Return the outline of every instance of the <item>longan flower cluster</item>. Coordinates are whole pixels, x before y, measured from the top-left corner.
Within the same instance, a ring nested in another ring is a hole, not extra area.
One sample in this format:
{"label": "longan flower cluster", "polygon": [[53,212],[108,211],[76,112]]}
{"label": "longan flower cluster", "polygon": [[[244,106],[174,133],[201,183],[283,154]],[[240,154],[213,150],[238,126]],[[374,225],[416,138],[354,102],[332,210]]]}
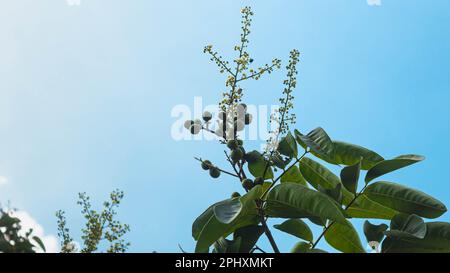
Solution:
{"label": "longan flower cluster", "polygon": [[278,109],[271,115],[270,120],[273,130],[269,132],[271,133],[267,141],[265,149],[266,153],[272,154],[277,149],[279,141],[279,136],[288,132],[289,130],[289,124],[295,124],[296,120],[296,117],[294,113],[290,113],[290,110],[293,109],[293,103],[294,97],[292,93],[295,88],[297,84],[297,76],[298,72],[296,67],[299,61],[300,53],[298,50],[292,50],[290,53],[290,59],[288,65],[286,66],[287,72],[287,79],[283,83],[285,86],[283,90],[284,97],[280,98],[279,101],[281,105],[279,109]]}
{"label": "longan flower cluster", "polygon": [[241,10],[242,18],[242,30],[239,44],[234,47],[234,51],[238,52],[238,56],[233,61],[235,68],[230,68],[229,62],[224,60],[218,53],[219,52],[213,50],[213,46],[209,45],[204,48],[204,52],[211,56],[211,61],[215,62],[219,68],[220,73],[228,73],[225,83],[226,87],[230,89],[226,92],[222,93],[223,97],[219,104],[222,111],[228,111],[228,108],[236,107],[242,100],[243,92],[242,88],[237,84],[240,82],[249,79],[253,79],[258,80],[263,74],[268,73],[268,74],[281,67],[281,60],[277,59],[273,59],[271,64],[266,64],[257,68],[251,68],[249,67],[254,61],[247,51],[249,41],[248,37],[251,32],[250,28],[252,20],[253,13],[250,7],[245,7]]}
{"label": "longan flower cluster", "polygon": [[300,54],[298,50],[292,50],[290,54],[290,58],[288,66],[286,67],[287,71],[287,78],[284,82],[285,87],[283,91],[284,97],[279,99],[281,105],[282,105],[279,109],[280,114],[282,115],[282,119],[280,123],[280,133],[285,134],[289,129],[289,124],[295,124],[296,118],[295,114],[289,112],[293,108],[293,104],[294,96],[291,94],[296,87],[297,83],[297,76],[298,72],[296,67],[298,63]]}

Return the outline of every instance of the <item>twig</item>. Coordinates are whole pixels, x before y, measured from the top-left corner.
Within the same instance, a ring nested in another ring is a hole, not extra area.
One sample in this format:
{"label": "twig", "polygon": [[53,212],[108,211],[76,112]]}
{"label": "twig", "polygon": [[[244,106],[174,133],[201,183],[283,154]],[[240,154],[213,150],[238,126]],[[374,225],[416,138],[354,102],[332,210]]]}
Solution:
{"label": "twig", "polygon": [[[220,172],[230,175],[234,177],[240,177],[230,172],[224,170],[217,167],[216,167]],[[204,161],[200,158],[195,157],[193,158],[203,163],[207,164],[211,167],[212,167],[214,166],[210,165]]]}
{"label": "twig", "polygon": [[[314,249],[322,238],[335,222],[331,222],[323,231],[317,239],[315,243],[313,244],[312,249]],[[345,208],[344,211],[347,211],[351,206],[357,199],[360,196],[367,186],[367,183],[361,190],[360,192],[355,195],[355,196]]]}

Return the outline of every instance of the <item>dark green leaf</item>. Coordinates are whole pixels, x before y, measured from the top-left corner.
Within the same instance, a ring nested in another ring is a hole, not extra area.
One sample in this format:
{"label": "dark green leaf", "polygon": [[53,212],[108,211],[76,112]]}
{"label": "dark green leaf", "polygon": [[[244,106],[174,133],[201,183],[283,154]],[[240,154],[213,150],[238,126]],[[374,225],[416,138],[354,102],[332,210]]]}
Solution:
{"label": "dark green leaf", "polygon": [[239,253],[239,252],[241,245],[241,238],[237,238],[236,240],[229,240],[222,237],[214,243],[214,249],[213,253]]}
{"label": "dark green leaf", "polygon": [[426,223],[427,233],[424,239],[412,238],[405,238],[399,239],[391,238],[387,238],[383,241],[382,248],[382,252],[387,253],[450,253],[450,223],[440,222],[432,222],[430,223]]}
{"label": "dark green leaf", "polygon": [[45,246],[43,242],[39,237],[35,236],[32,237],[32,238],[39,246],[45,253],[46,251],[46,250]]}
{"label": "dark green leaf", "polygon": [[300,172],[299,168],[298,167],[294,165],[288,170],[287,170],[281,178],[281,182],[290,182],[297,183],[301,184],[305,186],[307,185],[307,183],[305,179]]}
{"label": "dark green leaf", "polygon": [[[319,185],[326,189],[335,189],[337,185],[341,184],[339,177],[338,177],[325,167],[317,162],[309,158],[305,157],[300,161],[300,171],[305,179],[311,184],[314,188],[319,189],[318,185]],[[343,199],[343,203],[347,204],[353,199],[354,195],[347,190],[342,188]]]}
{"label": "dark green leaf", "polygon": [[338,203],[339,206],[343,205],[342,204],[342,197],[343,199],[342,190],[342,186],[343,185],[339,184],[333,189],[328,189],[324,188],[319,185],[318,186],[318,190],[323,193],[327,195]]}
{"label": "dark green leaf", "polygon": [[276,217],[283,217],[287,214],[291,215],[296,214],[299,216],[289,217],[290,218],[302,218],[306,215],[319,217],[343,223],[347,223],[341,209],[336,204],[333,200],[324,194],[307,188],[299,184],[293,183],[282,183],[282,184],[275,186],[268,194],[266,202],[266,212],[269,216]]}
{"label": "dark green leaf", "polygon": [[437,218],[447,211],[447,209],[443,203],[436,199],[420,191],[401,185],[389,182],[377,182],[370,185],[365,189],[364,194],[372,200],[392,209],[408,214],[416,214],[422,217],[429,218]]}
{"label": "dark green leaf", "polygon": [[218,204],[214,207],[214,213],[217,219],[220,222],[227,224],[231,223],[240,213],[242,209],[242,205],[238,197],[233,199],[230,199]]}
{"label": "dark green leaf", "polygon": [[334,157],[332,161],[328,163],[350,166],[355,164],[362,159],[361,164],[361,169],[366,170],[370,169],[379,162],[385,160],[380,155],[370,150],[360,146],[339,141],[333,141],[334,147]]}
{"label": "dark green leaf", "polygon": [[253,226],[249,226],[241,228],[235,231],[233,237],[234,235],[234,240],[239,239],[240,237],[241,241],[239,252],[242,253],[249,253],[252,248],[254,247],[260,237],[264,232],[264,228],[262,226],[256,225],[251,225]]}
{"label": "dark green leaf", "polygon": [[308,216],[310,217],[305,217],[314,224],[318,225],[319,226],[326,226],[327,219],[323,219],[319,217],[313,216]]}
{"label": "dark green leaf", "polygon": [[387,224],[382,224],[378,225],[372,224],[368,221],[366,220],[364,223],[363,229],[367,242],[373,242],[373,241],[377,242],[381,242],[385,236],[384,233],[388,228]]}
{"label": "dark green leaf", "polygon": [[274,225],[274,229],[275,228],[309,242],[313,242],[313,235],[311,230],[306,223],[299,219],[289,219],[279,225]]}
{"label": "dark green leaf", "polygon": [[390,160],[385,160],[380,162],[370,169],[367,173],[365,178],[365,182],[368,183],[374,179],[386,174],[402,168],[416,163],[426,159],[422,156],[416,155],[403,155]]}
{"label": "dark green leaf", "polygon": [[283,155],[287,156],[291,158],[296,158],[298,154],[297,144],[295,139],[289,131],[288,134],[280,140],[278,147],[278,152]]}
{"label": "dark green leaf", "polygon": [[267,167],[267,162],[263,156],[258,152],[257,151],[254,151],[250,152],[245,155],[245,159],[248,163],[248,168],[250,173],[255,177],[263,177],[265,171],[265,178],[263,179],[269,179],[273,178],[273,172],[271,167]]}
{"label": "dark green leaf", "polygon": [[397,211],[382,205],[374,201],[369,199],[365,194],[360,194],[357,199],[347,210],[347,215],[353,218],[362,218],[385,219],[390,220],[398,213]]}
{"label": "dark green leaf", "polygon": [[360,174],[361,166],[361,160],[356,163],[356,164],[349,166],[345,167],[342,169],[340,174],[341,180],[345,188],[349,191],[354,194],[356,194],[358,182]]}
{"label": "dark green leaf", "polygon": [[259,220],[256,208],[255,200],[260,197],[263,191],[263,187],[261,185],[257,185],[250,191],[246,194],[240,197],[239,199],[242,205],[242,208],[239,214],[232,222],[227,224],[219,221],[214,214],[214,207],[219,204],[220,205],[228,201],[227,200],[217,203],[209,208],[194,222],[193,229],[193,235],[197,242],[195,252],[207,252],[212,244],[220,238],[222,237],[226,238],[231,233],[240,228],[258,224]]}
{"label": "dark green leaf", "polygon": [[400,213],[394,217],[391,221],[390,231],[387,231],[386,234],[388,237],[397,238],[413,237],[421,239],[425,237],[427,230],[426,224],[424,223],[423,219],[418,216],[414,214],[410,215]]}
{"label": "dark green leaf", "polygon": [[311,244],[309,243],[303,242],[299,242],[294,245],[295,246],[291,249],[291,253],[307,253],[311,248]]}
{"label": "dark green leaf", "polygon": [[353,226],[349,221],[345,221],[348,222],[343,224],[335,223],[330,226],[324,237],[329,244],[336,249],[345,253],[365,253],[364,247],[363,247],[357,232],[356,231]]}
{"label": "dark green leaf", "polygon": [[298,130],[295,130],[295,134],[297,142],[304,148],[309,147],[312,152],[325,158],[333,158],[333,143],[330,138],[327,134],[322,128],[318,127],[306,135],[301,134]]}

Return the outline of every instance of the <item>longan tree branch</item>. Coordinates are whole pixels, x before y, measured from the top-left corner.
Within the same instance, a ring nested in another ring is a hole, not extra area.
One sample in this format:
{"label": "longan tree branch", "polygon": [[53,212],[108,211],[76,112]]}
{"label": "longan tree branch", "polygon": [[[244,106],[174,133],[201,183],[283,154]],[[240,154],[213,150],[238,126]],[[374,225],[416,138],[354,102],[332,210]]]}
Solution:
{"label": "longan tree branch", "polygon": [[231,70],[220,57],[217,57],[217,52],[207,51],[205,52],[207,52],[212,56],[212,60],[215,61],[220,68],[227,71],[230,75],[234,75],[232,71]]}

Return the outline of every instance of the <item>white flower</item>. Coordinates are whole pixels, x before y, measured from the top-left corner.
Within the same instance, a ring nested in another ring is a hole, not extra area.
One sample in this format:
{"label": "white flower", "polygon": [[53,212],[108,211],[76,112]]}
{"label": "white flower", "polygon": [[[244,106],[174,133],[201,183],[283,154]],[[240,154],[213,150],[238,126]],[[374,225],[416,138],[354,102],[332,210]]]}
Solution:
{"label": "white flower", "polygon": [[368,243],[368,248],[370,248],[372,254],[373,253],[380,253],[379,247],[380,245],[380,243],[376,241],[372,241]]}

